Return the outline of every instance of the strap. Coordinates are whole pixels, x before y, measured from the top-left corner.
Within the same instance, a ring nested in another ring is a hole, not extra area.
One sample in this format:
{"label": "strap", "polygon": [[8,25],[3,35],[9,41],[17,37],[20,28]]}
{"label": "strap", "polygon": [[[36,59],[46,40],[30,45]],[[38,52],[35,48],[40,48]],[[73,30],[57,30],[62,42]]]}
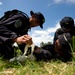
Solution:
{"label": "strap", "polygon": [[28,51],[28,47],[31,47],[31,54],[33,54],[35,46],[34,44],[30,45],[26,45],[24,49],[24,54],[22,55],[26,55],[27,51]]}
{"label": "strap", "polygon": [[63,37],[64,35],[65,42],[66,40],[69,45],[71,49],[72,53],[73,56],[73,50],[72,46],[68,41],[64,33]]}
{"label": "strap", "polygon": [[33,54],[35,46],[34,44],[30,45],[26,45],[24,50],[24,54],[23,54],[25,57],[28,50],[28,47],[31,47],[31,54],[26,57],[30,60],[36,60],[35,56]]}
{"label": "strap", "polygon": [[64,37],[65,41],[69,42],[68,41],[66,37],[64,33]]}

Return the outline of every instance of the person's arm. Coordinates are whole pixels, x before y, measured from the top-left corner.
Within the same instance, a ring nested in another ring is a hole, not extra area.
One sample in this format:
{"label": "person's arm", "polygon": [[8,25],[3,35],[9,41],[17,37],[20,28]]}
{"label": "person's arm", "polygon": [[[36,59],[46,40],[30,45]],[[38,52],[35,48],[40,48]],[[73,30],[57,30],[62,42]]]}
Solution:
{"label": "person's arm", "polygon": [[54,44],[56,40],[57,40],[59,35],[64,33],[65,32],[61,29],[63,28],[58,28],[55,33],[54,35],[53,44]]}
{"label": "person's arm", "polygon": [[13,41],[12,39],[19,37],[18,36],[16,33],[9,30],[4,26],[0,26],[0,39],[1,39],[5,42],[10,40]]}
{"label": "person's arm", "polygon": [[58,35],[57,30],[54,35],[53,44],[55,44],[55,42],[58,38]]}
{"label": "person's arm", "polygon": [[9,30],[5,27],[3,26],[1,26],[0,29],[0,37],[4,42],[9,41],[13,42],[11,43],[16,42],[21,44],[22,43],[28,44],[32,44],[32,38],[28,35],[18,36],[16,33]]}

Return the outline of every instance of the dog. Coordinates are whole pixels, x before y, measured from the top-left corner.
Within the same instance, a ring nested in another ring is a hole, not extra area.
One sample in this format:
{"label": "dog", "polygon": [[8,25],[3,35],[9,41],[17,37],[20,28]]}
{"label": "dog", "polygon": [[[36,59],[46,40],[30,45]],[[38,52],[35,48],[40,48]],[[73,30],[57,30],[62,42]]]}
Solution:
{"label": "dog", "polygon": [[[51,59],[52,55],[50,51],[37,46],[34,44],[30,45],[27,45],[25,46],[23,55],[18,56],[13,58],[8,61],[10,62],[19,61],[20,62],[24,62],[26,59],[40,61],[41,60],[46,61]],[[15,44],[12,46],[14,46],[18,47],[17,43],[13,43]]]}
{"label": "dog", "polygon": [[[44,49],[35,45],[36,44],[31,44],[33,45],[26,45],[24,49],[24,54],[23,55],[27,56],[28,59],[33,60],[45,60],[43,61],[50,60],[52,57],[52,55],[50,51],[46,49]],[[29,48],[30,50],[29,56],[28,54]]]}

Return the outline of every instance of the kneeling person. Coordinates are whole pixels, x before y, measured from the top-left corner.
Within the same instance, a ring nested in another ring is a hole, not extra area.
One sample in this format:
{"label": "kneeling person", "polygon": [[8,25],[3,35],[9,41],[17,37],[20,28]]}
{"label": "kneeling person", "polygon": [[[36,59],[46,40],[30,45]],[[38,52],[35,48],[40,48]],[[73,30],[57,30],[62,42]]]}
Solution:
{"label": "kneeling person", "polygon": [[[72,53],[71,46],[72,38],[70,34],[69,33],[65,33],[63,34],[58,36],[58,38],[55,43],[55,44],[46,45],[41,48],[37,46],[36,47],[33,43],[33,45],[29,47],[30,46],[26,47],[28,46],[25,46],[25,50],[23,56],[17,57],[18,58],[14,60],[23,61],[27,59],[26,58],[30,59],[31,60],[44,60],[45,61],[53,59],[59,59],[65,62],[71,60],[72,58]],[[11,58],[10,61],[10,62],[13,61]]]}

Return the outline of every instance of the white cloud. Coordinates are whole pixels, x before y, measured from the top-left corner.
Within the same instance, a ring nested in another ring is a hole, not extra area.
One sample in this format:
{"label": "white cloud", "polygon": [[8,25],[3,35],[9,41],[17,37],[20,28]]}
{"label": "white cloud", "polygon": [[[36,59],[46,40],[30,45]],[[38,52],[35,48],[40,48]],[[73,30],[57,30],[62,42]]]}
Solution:
{"label": "white cloud", "polygon": [[64,0],[54,0],[54,4],[55,2],[56,4],[62,2]]}
{"label": "white cloud", "polygon": [[69,4],[75,4],[75,0],[52,0],[52,2],[48,3],[48,7],[49,6],[56,4],[64,3]]}
{"label": "white cloud", "polygon": [[[30,31],[33,33],[31,34],[32,33],[28,34],[32,37],[34,43],[39,46],[40,46],[41,41],[42,42],[46,43],[49,42],[53,42],[54,34],[57,28],[58,29],[60,27],[59,22],[54,26],[56,27],[52,27],[51,29],[51,27],[45,30],[34,30]],[[75,22],[75,19],[74,20]]]}
{"label": "white cloud", "polygon": [[63,3],[61,2],[66,3],[64,2],[69,3],[75,3],[75,0],[54,0],[54,3],[58,4],[56,3]]}
{"label": "white cloud", "polygon": [[2,5],[2,2],[0,2],[0,5]]}
{"label": "white cloud", "polygon": [[40,46],[41,41],[42,42],[46,43],[50,41],[51,42],[53,42],[54,33],[56,30],[56,29],[60,27],[59,23],[57,23],[55,27],[49,28],[45,30],[32,30],[33,34],[32,32],[31,37],[33,38],[33,42],[37,45]]}
{"label": "white cloud", "polygon": [[75,3],[75,0],[66,0],[67,3],[73,3],[71,4]]}

